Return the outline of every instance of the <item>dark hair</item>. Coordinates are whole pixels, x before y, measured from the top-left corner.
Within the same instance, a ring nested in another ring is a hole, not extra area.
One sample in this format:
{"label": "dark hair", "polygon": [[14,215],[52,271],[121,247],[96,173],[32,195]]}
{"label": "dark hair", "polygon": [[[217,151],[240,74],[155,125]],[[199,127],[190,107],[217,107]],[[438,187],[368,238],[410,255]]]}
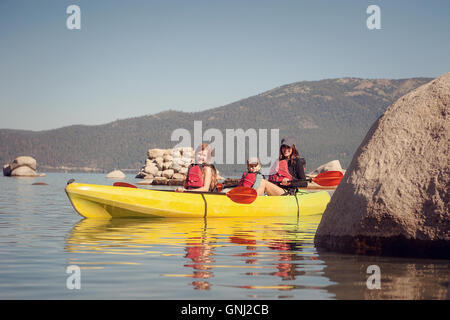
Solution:
{"label": "dark hair", "polygon": [[[294,144],[290,147],[292,148],[292,152],[288,160],[291,160],[291,162],[296,162],[300,157],[299,153]],[[284,145],[280,146],[280,153],[279,160],[284,160],[285,158],[282,152],[282,148],[283,146]]]}

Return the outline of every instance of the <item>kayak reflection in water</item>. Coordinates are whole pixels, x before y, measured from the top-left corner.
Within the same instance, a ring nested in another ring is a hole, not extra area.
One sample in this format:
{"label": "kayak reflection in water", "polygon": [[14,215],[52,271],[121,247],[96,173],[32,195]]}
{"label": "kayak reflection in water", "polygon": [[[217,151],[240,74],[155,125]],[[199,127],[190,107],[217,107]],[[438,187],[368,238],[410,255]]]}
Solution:
{"label": "kayak reflection in water", "polygon": [[255,189],[259,197],[265,194],[271,196],[276,196],[284,194],[285,192],[283,189],[271,182],[265,179],[264,175],[260,174],[261,167],[260,160],[256,157],[250,157],[247,161],[247,172],[244,172],[240,181],[239,186],[249,187]]}
{"label": "kayak reflection in water", "polygon": [[194,158],[195,156],[195,162],[189,166],[186,178],[183,187],[179,187],[175,189],[176,192],[193,191],[199,191],[203,192],[216,191],[217,185],[217,171],[214,166],[211,162],[212,154],[212,150],[209,144],[203,143],[195,150]]}

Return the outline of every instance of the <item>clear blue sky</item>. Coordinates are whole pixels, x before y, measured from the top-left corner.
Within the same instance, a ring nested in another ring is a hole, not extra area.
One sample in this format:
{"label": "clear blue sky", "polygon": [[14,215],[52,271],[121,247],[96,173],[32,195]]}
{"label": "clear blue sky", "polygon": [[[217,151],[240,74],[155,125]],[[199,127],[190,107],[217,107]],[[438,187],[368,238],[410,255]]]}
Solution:
{"label": "clear blue sky", "polygon": [[[344,77],[380,78],[435,77],[450,71],[450,1],[362,0],[321,1],[245,0],[154,0],[92,1],[62,0],[46,1],[0,0],[0,128],[43,130],[74,124],[100,124],[120,119],[156,113],[168,109],[195,111],[221,106],[285,84],[305,80]],[[66,9],[71,3],[81,7],[81,30],[67,30],[66,25]],[[366,26],[366,9],[372,3],[381,7],[381,30],[369,30]]]}

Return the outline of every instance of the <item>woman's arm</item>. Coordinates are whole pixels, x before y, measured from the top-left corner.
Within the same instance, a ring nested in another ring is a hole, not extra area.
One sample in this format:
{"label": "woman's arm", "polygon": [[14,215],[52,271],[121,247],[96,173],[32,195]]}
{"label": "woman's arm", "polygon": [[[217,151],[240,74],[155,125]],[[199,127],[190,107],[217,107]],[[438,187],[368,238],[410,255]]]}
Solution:
{"label": "woman's arm", "polygon": [[296,173],[297,177],[296,178],[300,180],[306,180],[306,177],[304,169],[304,159],[302,158],[298,158],[296,162]]}

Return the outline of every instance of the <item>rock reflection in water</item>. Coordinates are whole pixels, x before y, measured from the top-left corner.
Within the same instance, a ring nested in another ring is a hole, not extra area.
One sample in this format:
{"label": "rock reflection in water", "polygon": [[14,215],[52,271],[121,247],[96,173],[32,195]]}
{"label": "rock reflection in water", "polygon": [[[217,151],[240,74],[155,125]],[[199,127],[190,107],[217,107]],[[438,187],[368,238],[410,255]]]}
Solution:
{"label": "rock reflection in water", "polygon": [[[335,295],[336,299],[393,299],[410,300],[425,299],[429,300],[434,299],[446,299],[448,281],[450,273],[450,265],[448,260],[420,260],[416,259],[411,263],[411,259],[386,257],[362,256],[327,253],[320,252],[320,258],[325,262],[324,275],[337,284],[328,287],[327,289]],[[381,289],[369,289],[367,285],[367,280],[373,274],[367,270],[370,265],[377,265],[380,269],[380,281]]]}

